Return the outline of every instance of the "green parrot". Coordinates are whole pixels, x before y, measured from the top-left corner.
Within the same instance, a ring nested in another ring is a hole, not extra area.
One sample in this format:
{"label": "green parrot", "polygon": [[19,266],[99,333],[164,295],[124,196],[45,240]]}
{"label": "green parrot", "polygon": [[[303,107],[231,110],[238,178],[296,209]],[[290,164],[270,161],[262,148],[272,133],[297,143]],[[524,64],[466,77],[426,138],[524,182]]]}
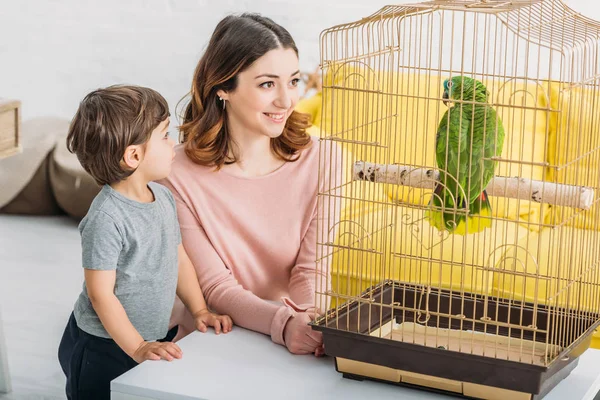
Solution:
{"label": "green parrot", "polygon": [[[491,208],[485,188],[493,177],[497,161],[493,161],[492,157],[501,155],[504,139],[504,129],[501,121],[496,112],[489,104],[489,91],[480,81],[464,76],[457,76],[444,81],[444,104],[459,100],[447,110],[440,122],[436,138],[436,159],[440,172],[440,178],[430,202],[432,208],[424,213],[430,224],[439,230],[461,235],[480,232],[491,225]],[[470,214],[466,219],[466,209]]]}

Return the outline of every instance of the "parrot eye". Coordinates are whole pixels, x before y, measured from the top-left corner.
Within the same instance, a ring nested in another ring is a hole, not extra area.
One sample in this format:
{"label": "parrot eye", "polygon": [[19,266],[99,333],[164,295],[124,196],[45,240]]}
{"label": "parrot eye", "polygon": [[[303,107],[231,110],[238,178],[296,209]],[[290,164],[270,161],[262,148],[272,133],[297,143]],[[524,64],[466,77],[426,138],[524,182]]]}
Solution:
{"label": "parrot eye", "polygon": [[448,88],[451,88],[453,84],[452,80],[451,82],[450,80],[447,84]]}

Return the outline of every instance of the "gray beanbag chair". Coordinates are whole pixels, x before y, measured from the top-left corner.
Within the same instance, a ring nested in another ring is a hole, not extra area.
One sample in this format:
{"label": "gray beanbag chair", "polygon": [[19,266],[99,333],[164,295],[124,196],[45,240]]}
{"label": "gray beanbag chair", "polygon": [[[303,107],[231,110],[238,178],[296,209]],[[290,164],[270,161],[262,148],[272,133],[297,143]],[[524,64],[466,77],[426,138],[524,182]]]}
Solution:
{"label": "gray beanbag chair", "polygon": [[76,156],[67,150],[66,141],[69,125],[69,120],[54,118],[36,118],[22,123],[22,138],[23,152],[0,160],[0,213],[41,215],[66,214],[78,219],[84,217],[93,199],[101,189],[81,166]]}

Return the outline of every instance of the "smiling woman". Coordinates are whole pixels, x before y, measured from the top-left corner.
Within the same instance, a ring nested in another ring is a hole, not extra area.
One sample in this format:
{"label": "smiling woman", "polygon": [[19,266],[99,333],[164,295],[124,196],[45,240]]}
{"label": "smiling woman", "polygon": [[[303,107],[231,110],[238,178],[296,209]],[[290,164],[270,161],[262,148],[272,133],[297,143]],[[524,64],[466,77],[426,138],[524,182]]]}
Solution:
{"label": "smiling woman", "polygon": [[242,161],[239,147],[251,142],[272,139],[272,163],[293,160],[301,150],[310,146],[310,138],[305,132],[309,117],[292,111],[299,98],[297,86],[300,76],[298,65],[298,50],[289,32],[271,20],[256,14],[244,14],[240,16],[228,16],[217,25],[209,44],[195,71],[189,102],[185,110],[184,122],[181,128],[181,138],[185,145],[185,153],[198,164],[220,168],[241,161],[244,165],[252,158],[248,155]]}
{"label": "smiling woman", "polygon": [[[324,211],[320,203],[318,212],[317,192],[326,190],[325,185],[340,185],[337,171],[318,172],[319,154],[331,157],[335,148],[319,149],[318,140],[306,134],[309,116],[293,111],[299,97],[297,85],[300,78],[297,47],[288,31],[270,19],[254,14],[244,14],[240,16],[228,16],[218,24],[196,69],[181,131],[182,144],[176,148],[176,156],[171,175],[163,183],[170,188],[176,199],[183,242],[194,265],[209,306],[232,317],[235,324],[270,336],[274,342],[286,346],[293,354],[322,353],[322,339],[319,333],[311,330],[307,323],[321,311],[317,306],[316,293],[324,291],[328,286],[327,265],[319,269],[324,275],[316,274],[317,215],[335,216],[335,212]],[[192,319],[178,300],[173,313],[172,325],[179,324],[179,337],[193,330]],[[322,256],[320,263],[327,264]]]}

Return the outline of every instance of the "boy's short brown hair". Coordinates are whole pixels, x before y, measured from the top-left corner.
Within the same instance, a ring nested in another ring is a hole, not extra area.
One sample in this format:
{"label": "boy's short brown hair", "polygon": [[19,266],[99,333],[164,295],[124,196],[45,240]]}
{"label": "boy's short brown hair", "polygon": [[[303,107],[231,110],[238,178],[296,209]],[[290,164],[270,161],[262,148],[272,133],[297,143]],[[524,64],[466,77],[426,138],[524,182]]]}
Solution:
{"label": "boy's short brown hair", "polygon": [[128,146],[144,144],[148,141],[153,130],[170,115],[167,102],[159,93],[149,88],[127,85],[115,85],[105,88],[96,90],[90,93],[82,100],[70,126],[67,138],[67,147],[69,151],[76,154],[82,166],[96,181],[100,185],[116,183],[130,176],[135,171],[126,168],[122,163],[124,153]]}

